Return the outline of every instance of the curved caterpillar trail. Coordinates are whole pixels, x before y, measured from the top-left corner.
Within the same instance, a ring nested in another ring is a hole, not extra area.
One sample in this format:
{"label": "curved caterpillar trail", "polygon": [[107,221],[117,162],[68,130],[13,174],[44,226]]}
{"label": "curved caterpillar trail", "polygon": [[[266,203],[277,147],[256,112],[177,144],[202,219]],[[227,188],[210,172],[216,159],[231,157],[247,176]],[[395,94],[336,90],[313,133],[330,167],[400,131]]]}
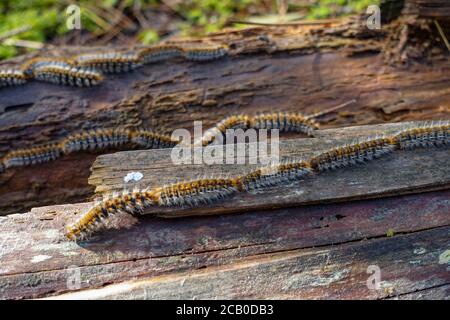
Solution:
{"label": "curved caterpillar trail", "polygon": [[226,138],[226,131],[232,129],[241,129],[245,130],[250,129],[269,129],[277,129],[281,132],[295,132],[305,134],[309,136],[313,136],[315,130],[319,129],[319,125],[315,119],[319,117],[341,109],[357,101],[356,100],[352,100],[329,109],[310,115],[305,115],[301,113],[291,112],[283,112],[265,113],[257,115],[234,115],[226,118],[218,123],[213,127],[207,130],[200,140],[194,141],[194,146],[207,146],[215,142],[217,137]]}
{"label": "curved caterpillar trail", "polygon": [[66,137],[58,142],[34,147],[15,150],[7,153],[4,157],[0,159],[0,172],[4,171],[9,168],[27,166],[52,161],[64,155],[80,151],[88,151],[105,150],[113,148],[117,148],[128,145],[149,149],[156,148],[173,147],[178,141],[172,140],[170,136],[155,133],[149,130],[116,128],[110,129],[97,129],[73,134]]}
{"label": "curved caterpillar trail", "polygon": [[74,223],[67,226],[66,235],[68,239],[77,241],[85,239],[92,233],[98,230],[104,221],[111,215],[121,212],[133,214],[139,214],[146,208],[152,206],[170,207],[175,206],[199,206],[205,204],[215,203],[238,192],[247,192],[281,184],[290,181],[297,180],[312,174],[319,174],[324,171],[370,161],[379,158],[396,150],[420,147],[437,147],[450,145],[450,122],[432,123],[418,127],[409,128],[390,136],[378,137],[341,146],[332,148],[307,160],[284,163],[256,169],[247,174],[225,179],[202,179],[174,184],[149,190],[131,192],[110,198],[96,205],[83,215]]}
{"label": "curved caterpillar trail", "polygon": [[232,129],[241,129],[245,130],[250,129],[278,129],[282,132],[295,132],[307,134],[308,136],[312,136],[314,131],[318,129],[318,124],[312,119],[300,113],[283,113],[278,112],[274,113],[267,113],[254,116],[248,115],[235,115],[228,117],[221,121],[215,126],[206,131],[201,139],[194,142],[194,146],[207,146],[214,142],[218,136],[226,137],[226,131]]}
{"label": "curved caterpillar trail", "polygon": [[80,54],[70,58],[49,58],[43,57],[33,58],[25,62],[18,69],[10,69],[0,70],[0,87],[20,85],[26,83],[29,78],[61,85],[67,85],[85,87],[96,85],[103,80],[102,73],[119,73],[130,72],[143,65],[167,60],[178,57],[197,62],[208,61],[219,59],[227,55],[228,51],[227,47],[222,45],[197,46],[189,47],[174,45],[157,45],[159,46],[147,47],[127,52],[115,51],[108,51],[93,53]]}
{"label": "curved caterpillar trail", "polygon": [[[140,128],[130,129],[117,128],[111,129],[99,129],[76,133],[64,138],[59,142],[51,144],[12,151],[7,154],[3,159],[0,159],[0,173],[11,167],[17,167],[37,164],[51,161],[57,159],[62,155],[84,150],[102,150],[120,147],[124,145],[130,145],[146,149],[171,148],[177,145],[179,141],[173,140],[171,136],[166,135]],[[328,110],[310,116],[294,113],[284,113],[264,114],[255,116],[241,115],[228,117],[211,129],[207,130],[201,140],[207,145],[214,140],[217,134],[225,133],[227,129],[234,128],[238,128],[247,129],[252,127],[257,129],[266,128],[278,128],[283,132],[287,131],[306,132],[310,133],[318,127],[312,117],[323,115],[341,108],[354,101],[351,101]],[[52,61],[43,62],[45,66]]]}

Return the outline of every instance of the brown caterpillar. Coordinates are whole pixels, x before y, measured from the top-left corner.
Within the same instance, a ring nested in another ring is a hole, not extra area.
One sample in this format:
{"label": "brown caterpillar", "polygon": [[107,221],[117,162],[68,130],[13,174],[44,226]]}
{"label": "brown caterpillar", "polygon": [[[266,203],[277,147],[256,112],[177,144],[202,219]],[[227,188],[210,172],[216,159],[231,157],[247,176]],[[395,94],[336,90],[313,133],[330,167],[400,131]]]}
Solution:
{"label": "brown caterpillar", "polygon": [[81,216],[75,223],[71,224],[66,227],[66,235],[68,239],[75,240],[83,240],[93,232],[100,227],[104,219],[111,215],[121,211],[135,215],[154,203],[154,196],[152,192],[148,191],[136,191],[131,193],[126,193],[106,200],[90,209],[87,213]]}
{"label": "brown caterpillar", "polygon": [[116,213],[123,212],[135,215],[140,213],[146,208],[150,206],[194,206],[207,203],[211,203],[224,198],[236,192],[239,187],[239,180],[233,179],[202,179],[199,180],[175,184],[146,191],[135,191],[110,198],[96,205],[83,215],[74,223],[67,226],[66,231],[67,238],[74,240],[82,240],[100,227],[104,219]]}
{"label": "brown caterpillar", "polygon": [[223,57],[227,55],[227,48],[218,44],[217,46],[205,47],[182,48],[183,55],[187,60],[194,61],[209,61],[218,59]]}
{"label": "brown caterpillar", "polygon": [[85,69],[63,64],[65,63],[54,62],[56,63],[50,63],[34,68],[33,73],[35,79],[43,81],[62,85],[66,85],[82,87],[88,87],[99,84],[103,80],[103,76],[99,73],[92,70]]}
{"label": "brown caterpillar", "polygon": [[234,115],[226,118],[205,132],[201,139],[194,141],[194,146],[206,146],[214,142],[217,137],[225,137],[227,129],[277,129],[282,132],[295,132],[307,134],[309,136],[313,136],[314,131],[318,129],[320,125],[314,120],[319,117],[343,108],[357,101],[356,100],[352,100],[332,108],[328,109],[309,115],[303,115],[302,113],[286,112],[282,112],[266,113],[253,116],[249,115]]}
{"label": "brown caterpillar", "polygon": [[318,124],[311,118],[300,113],[277,113],[270,113],[253,116],[247,115],[234,115],[226,118],[213,127],[207,130],[199,141],[194,142],[194,146],[206,146],[214,142],[217,136],[222,136],[223,138],[226,134],[226,130],[233,129],[277,129],[283,132],[295,132],[304,133],[312,137],[313,132],[318,129]]}
{"label": "brown caterpillar", "polygon": [[286,112],[282,112],[266,113],[253,116],[249,115],[234,115],[226,118],[211,128],[206,131],[200,140],[194,142],[194,146],[206,146],[214,142],[218,136],[224,137],[228,129],[277,129],[281,132],[294,132],[303,133],[309,136],[313,136],[314,131],[320,127],[314,119],[342,108],[355,101],[355,100],[339,105],[339,106],[310,115],[303,115],[302,113]]}
{"label": "brown caterpillar", "polygon": [[3,70],[0,70],[0,87],[22,85],[26,83],[28,78],[22,70],[16,69],[7,69]]}
{"label": "brown caterpillar", "polygon": [[394,137],[399,149],[411,149],[415,148],[420,147],[442,146],[450,144],[450,122],[446,121],[441,121],[441,122],[425,124],[416,128],[411,128],[400,132]]}
{"label": "brown caterpillar", "polygon": [[150,130],[142,129],[138,129],[133,131],[132,135],[131,140],[134,144],[145,149],[168,148],[174,147],[179,141],[173,140],[170,136],[157,133]]}
{"label": "brown caterpillar", "polygon": [[69,59],[61,58],[52,58],[36,57],[38,58],[33,58],[27,61],[21,65],[21,69],[28,78],[33,78],[35,69],[42,67],[54,65],[57,65],[61,67],[70,67],[74,66],[74,61]]}
{"label": "brown caterpillar", "polygon": [[221,121],[213,127],[205,131],[202,137],[199,141],[194,141],[194,146],[206,146],[210,144],[215,141],[216,137],[221,136],[225,136],[226,130],[231,129],[247,129],[251,128],[252,124],[252,120],[251,116],[245,115],[235,115],[226,118]]}
{"label": "brown caterpillar", "polygon": [[311,117],[304,115],[300,113],[278,113],[274,113],[264,114],[258,115],[253,118],[253,127],[257,129],[278,129],[283,132],[288,132],[290,131],[295,132],[304,133],[311,136],[314,130],[318,129],[318,124]]}
{"label": "brown caterpillar", "polygon": [[138,55],[139,55],[141,63],[146,64],[162,61],[178,57],[183,57],[188,60],[193,61],[208,61],[218,59],[225,56],[227,53],[226,47],[220,45],[216,45],[208,47],[197,47],[185,48],[180,46],[174,45],[162,45],[158,46],[150,47],[141,49]]}
{"label": "brown caterpillar", "polygon": [[132,71],[137,68],[141,65],[140,57],[132,52],[125,53],[121,52],[113,51],[107,52],[82,54],[75,57],[76,65],[80,67],[92,70],[100,71],[106,73],[121,73],[128,72]]}
{"label": "brown caterpillar", "polygon": [[131,129],[117,128],[108,128],[106,129],[101,129],[91,130],[74,134],[67,137],[61,142],[63,151],[66,154],[83,150],[88,150],[92,151],[97,150],[101,150],[109,148],[115,148],[130,143],[132,134]]}
{"label": "brown caterpillar", "polygon": [[228,50],[225,46],[219,45],[200,47],[185,48],[181,46],[173,45],[160,45],[141,49],[136,52],[125,52],[111,51],[99,53],[93,53],[81,54],[72,58],[50,58],[44,57],[32,58],[21,65],[20,69],[12,69],[0,70],[0,87],[19,85],[26,83],[27,80],[33,78],[42,81],[63,85],[67,85],[83,87],[88,87],[99,84],[104,78],[99,72],[110,73],[120,73],[132,71],[143,64],[152,63],[177,57],[183,57],[188,60],[195,61],[208,61],[218,59],[225,56]]}
{"label": "brown caterpillar", "polygon": [[160,134],[147,130],[142,129],[112,128],[102,128],[76,133],[68,136],[56,143],[10,151],[0,160],[0,173],[9,168],[32,165],[51,161],[55,160],[61,156],[80,151],[88,151],[103,150],[113,148],[118,148],[127,145],[148,149],[153,148],[162,148],[171,147],[177,143],[177,141],[173,141],[170,136]]}
{"label": "brown caterpillar", "polygon": [[141,64],[148,64],[166,60],[174,58],[183,56],[183,51],[180,47],[173,45],[161,45],[152,47],[145,48],[140,50],[138,54]]}
{"label": "brown caterpillar", "polygon": [[311,166],[316,172],[339,168],[359,163],[363,163],[380,157],[394,151],[397,145],[394,137],[380,137],[359,142],[334,148],[319,155],[314,157],[310,160]]}
{"label": "brown caterpillar", "polygon": [[242,177],[242,189],[246,191],[251,191],[263,188],[265,188],[297,180],[307,175],[311,174],[313,170],[309,162],[301,161],[293,161],[285,163],[259,168]]}
{"label": "brown caterpillar", "polygon": [[25,166],[37,164],[51,161],[57,159],[63,152],[59,144],[50,144],[26,149],[18,150],[10,152],[2,159],[0,168],[3,168],[3,171],[9,168]]}
{"label": "brown caterpillar", "polygon": [[368,139],[350,144],[332,148],[306,160],[289,162],[256,169],[247,174],[225,179],[202,179],[184,183],[178,183],[163,187],[158,187],[148,191],[138,191],[111,198],[98,204],[83,215],[73,224],[67,227],[66,234],[69,239],[76,240],[81,240],[97,229],[104,218],[110,215],[121,211],[133,214],[139,213],[148,206],[196,206],[213,203],[226,198],[238,192],[246,192],[277,185],[302,178],[313,173],[318,174],[324,171],[370,161],[390,153],[397,149],[421,147],[445,146],[450,144],[450,122],[438,122],[403,130],[393,135]]}

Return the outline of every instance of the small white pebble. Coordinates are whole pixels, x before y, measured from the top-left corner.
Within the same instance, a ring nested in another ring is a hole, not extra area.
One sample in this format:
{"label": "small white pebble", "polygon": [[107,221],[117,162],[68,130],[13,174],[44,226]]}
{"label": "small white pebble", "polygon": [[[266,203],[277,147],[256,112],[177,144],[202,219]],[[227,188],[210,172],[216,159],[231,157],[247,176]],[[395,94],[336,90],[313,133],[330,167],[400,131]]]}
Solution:
{"label": "small white pebble", "polygon": [[131,181],[138,181],[142,179],[143,178],[143,174],[140,172],[129,172],[124,178],[124,182],[127,183]]}

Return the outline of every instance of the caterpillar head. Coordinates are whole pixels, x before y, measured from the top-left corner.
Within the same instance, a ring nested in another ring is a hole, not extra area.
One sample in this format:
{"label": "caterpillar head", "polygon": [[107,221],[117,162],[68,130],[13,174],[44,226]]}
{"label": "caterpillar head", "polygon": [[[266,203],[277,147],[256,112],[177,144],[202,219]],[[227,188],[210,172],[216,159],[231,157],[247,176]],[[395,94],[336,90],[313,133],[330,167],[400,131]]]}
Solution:
{"label": "caterpillar head", "polygon": [[79,240],[82,236],[82,233],[80,229],[76,223],[68,225],[67,224],[65,231],[65,235],[68,240],[75,241]]}

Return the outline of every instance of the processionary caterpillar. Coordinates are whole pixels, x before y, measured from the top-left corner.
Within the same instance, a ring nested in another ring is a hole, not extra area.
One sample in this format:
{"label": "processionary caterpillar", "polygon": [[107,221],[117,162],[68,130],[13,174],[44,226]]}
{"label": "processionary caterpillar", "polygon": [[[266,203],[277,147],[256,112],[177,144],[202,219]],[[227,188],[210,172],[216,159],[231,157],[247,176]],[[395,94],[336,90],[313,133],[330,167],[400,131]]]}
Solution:
{"label": "processionary caterpillar", "polygon": [[408,128],[390,136],[372,138],[333,148],[306,160],[289,162],[256,169],[247,174],[231,178],[206,179],[177,183],[162,187],[157,187],[150,190],[136,191],[112,197],[99,203],[84,214],[74,223],[67,226],[66,231],[67,238],[73,240],[82,240],[98,229],[109,216],[119,212],[134,214],[139,214],[146,208],[152,206],[197,206],[209,203],[215,203],[238,192],[245,192],[281,184],[287,181],[297,180],[307,175],[316,174],[328,170],[365,162],[381,157],[397,149],[410,149],[418,147],[437,147],[450,145],[450,122],[431,123],[417,127]]}
{"label": "processionary caterpillar", "polygon": [[149,130],[141,129],[107,128],[105,129],[96,129],[67,136],[58,142],[34,147],[15,150],[8,153],[0,160],[0,173],[8,168],[25,166],[52,161],[64,155],[84,150],[85,151],[106,150],[104,149],[117,148],[126,145],[136,146],[147,149],[156,148],[173,147],[178,141],[172,140],[170,136],[156,133]]}
{"label": "processionary caterpillar", "polygon": [[223,57],[227,55],[227,51],[226,47],[219,45],[215,46],[209,47],[202,47],[182,48],[183,55],[187,60],[194,61],[209,61],[218,59]]}
{"label": "processionary caterpillar", "polygon": [[[130,129],[116,128],[114,129],[99,129],[76,133],[65,138],[60,142],[52,144],[16,150],[8,153],[4,158],[0,160],[0,172],[12,167],[27,166],[54,160],[64,154],[76,152],[82,150],[101,150],[118,147],[128,144],[146,149],[169,148],[173,147],[180,142],[177,140],[173,140],[170,136],[140,128]],[[266,128],[278,128],[283,131],[309,132],[316,129],[317,125],[312,118],[321,115],[325,114],[343,107],[354,101],[350,101],[337,107],[309,116],[294,113],[284,114],[278,113],[253,116],[244,115],[232,116],[227,118],[211,129],[207,130],[201,140],[202,143],[207,142],[214,141],[215,135],[225,133],[226,129],[237,128],[247,129],[252,127],[257,129]]]}
{"label": "processionary caterpillar", "polygon": [[157,46],[149,47],[139,50],[138,54],[141,64],[148,64],[168,60],[174,58],[183,56],[183,49],[178,46],[172,45],[161,45]]}
{"label": "processionary caterpillar", "polygon": [[22,85],[26,83],[28,78],[27,77],[23,71],[18,69],[3,69],[5,70],[0,70],[0,87],[11,86]]}
{"label": "processionary caterpillar", "polygon": [[113,51],[97,53],[82,54],[75,57],[76,62],[77,66],[85,68],[92,69],[106,73],[119,73],[128,72],[132,71],[141,65],[140,57],[134,53],[125,53]]}
{"label": "processionary caterpillar", "polygon": [[296,112],[283,112],[265,113],[257,115],[234,115],[224,119],[205,132],[201,139],[194,141],[194,146],[206,146],[214,142],[218,136],[225,137],[227,130],[234,129],[258,129],[277,129],[281,132],[292,132],[303,133],[309,136],[313,136],[314,131],[318,129],[319,126],[315,119],[319,117],[345,107],[355,102],[355,100],[352,100],[332,108],[310,115],[306,115]]}
{"label": "processionary caterpillar", "polygon": [[142,65],[166,60],[177,57],[181,57],[193,61],[208,61],[218,59],[227,54],[227,48],[222,45],[216,45],[193,47],[187,47],[169,44],[143,48],[127,52],[117,51],[108,51],[96,53],[88,53],[77,55],[71,58],[59,58],[55,57],[51,58],[43,57],[33,58],[25,62],[17,69],[10,69],[0,70],[0,87],[24,84],[27,79],[35,79],[62,85],[69,85],[83,87],[92,86],[97,84],[103,80],[101,72],[106,73],[117,73],[130,72]]}
{"label": "processionary caterpillar", "polygon": [[37,57],[38,58],[33,58],[23,63],[20,67],[23,72],[30,78],[34,77],[34,73],[35,69],[51,65],[57,65],[61,67],[70,67],[74,66],[74,61],[70,60],[71,59],[59,58]]}
{"label": "processionary caterpillar", "polygon": [[97,72],[75,66],[73,61],[68,59],[52,58],[34,58],[27,61],[20,66],[20,69],[0,70],[0,86],[15,85],[25,84],[28,79],[35,79],[48,82],[65,85],[80,86],[80,87],[91,86],[99,83],[103,79],[102,75]]}
{"label": "processionary caterpillar", "polygon": [[88,87],[93,86],[99,83],[103,80],[103,76],[99,73],[95,71],[63,64],[56,62],[58,63],[51,63],[41,66],[34,68],[33,74],[35,79],[56,84],[83,87]]}

